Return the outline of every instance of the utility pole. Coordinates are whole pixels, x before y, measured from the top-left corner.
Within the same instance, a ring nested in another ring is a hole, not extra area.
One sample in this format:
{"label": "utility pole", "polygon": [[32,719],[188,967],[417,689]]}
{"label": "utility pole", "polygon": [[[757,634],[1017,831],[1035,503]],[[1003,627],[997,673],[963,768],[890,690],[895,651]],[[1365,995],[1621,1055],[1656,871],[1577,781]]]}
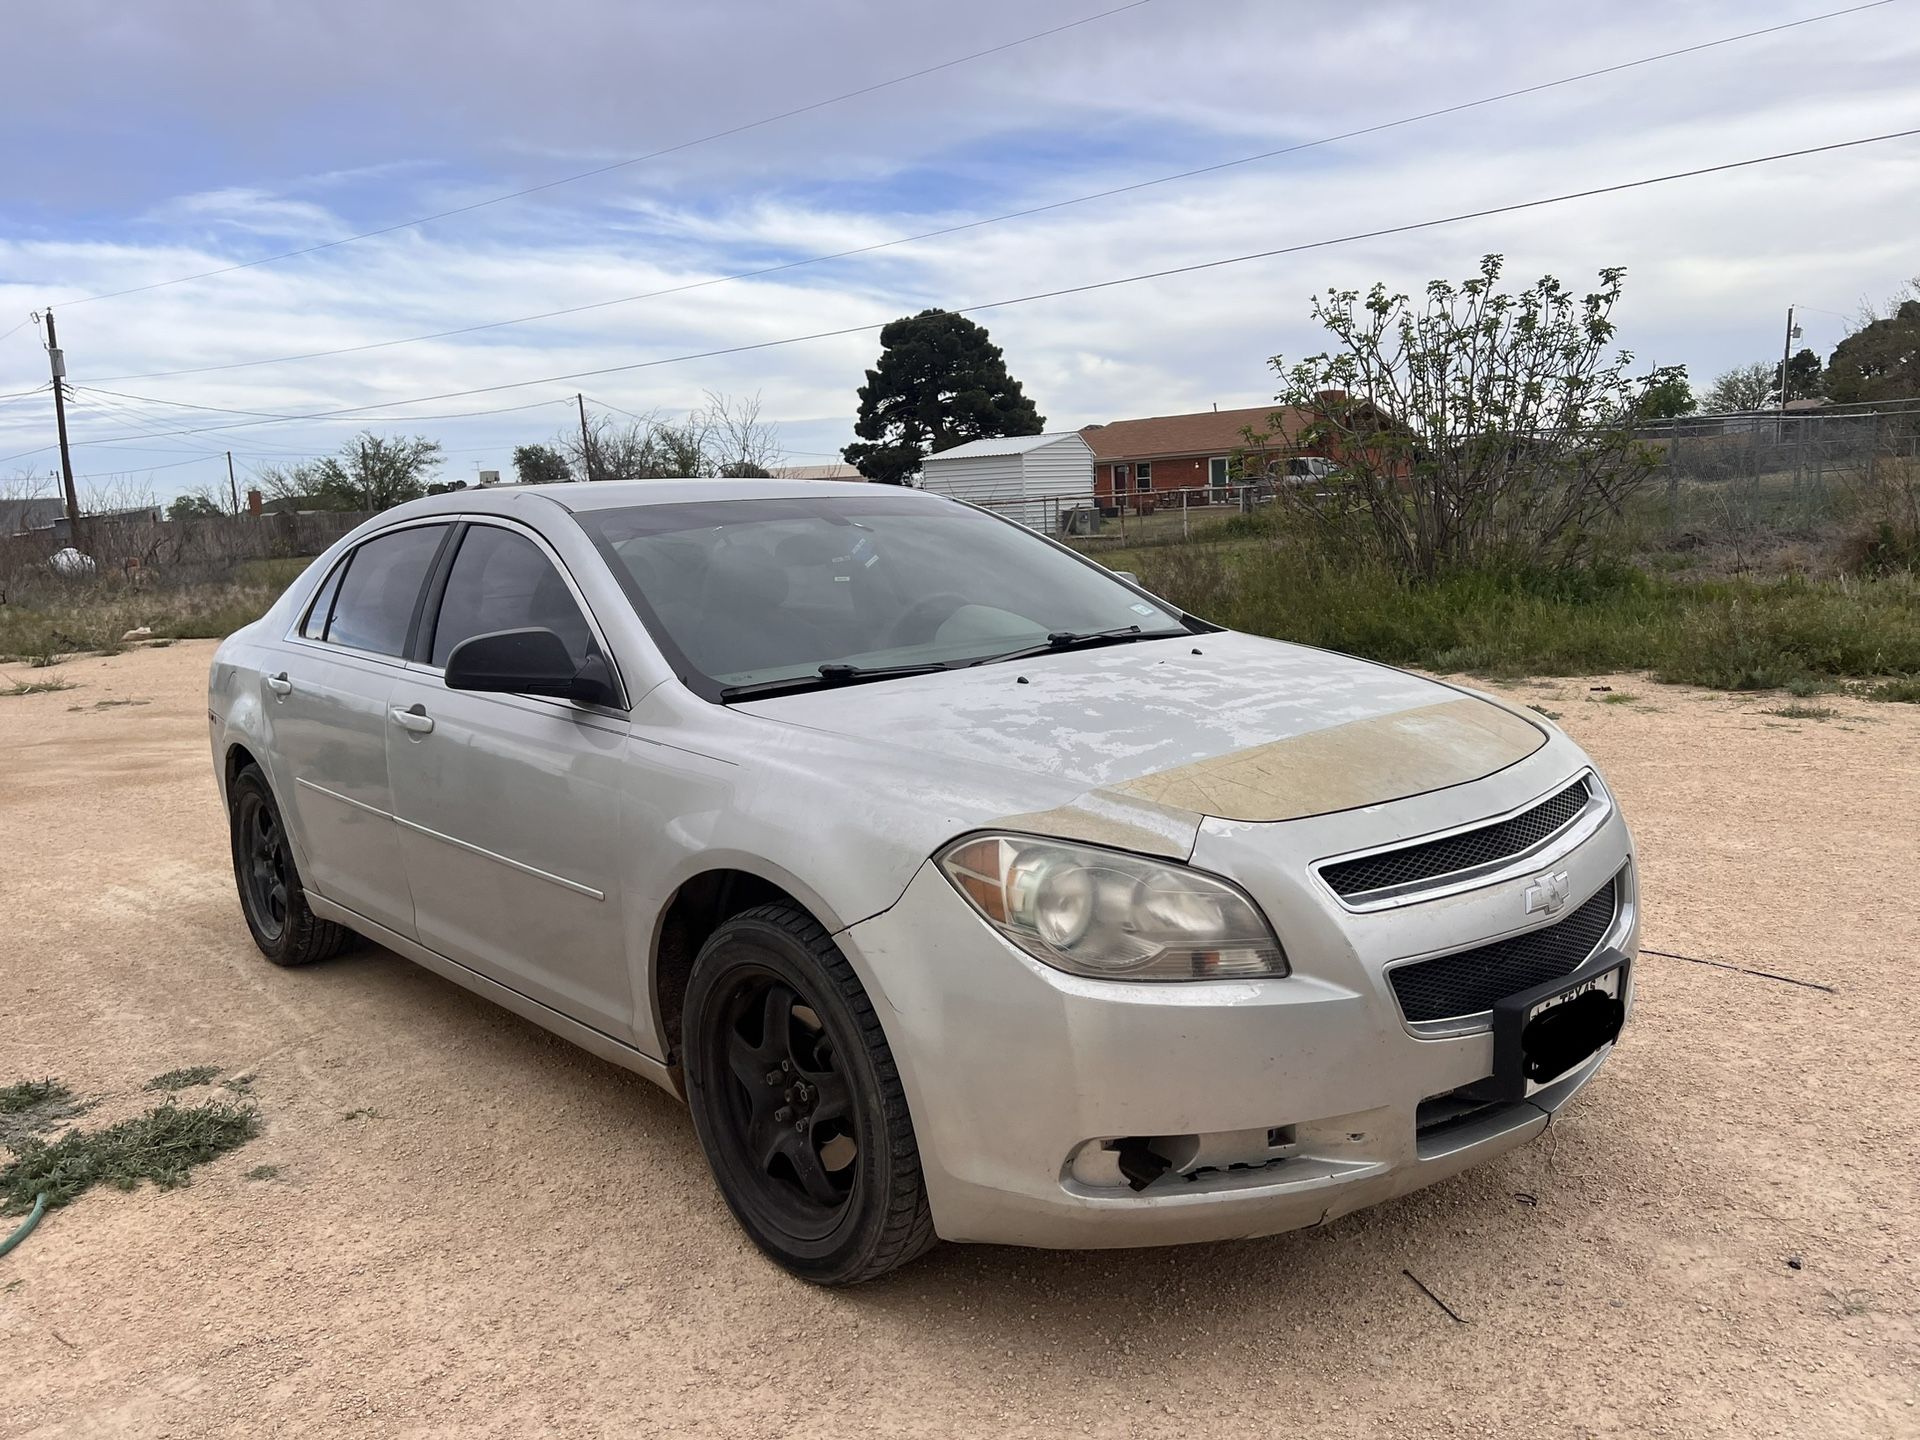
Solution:
{"label": "utility pole", "polygon": [[582,448],[582,463],[586,471],[584,479],[590,481],[594,480],[592,453],[588,433],[588,427],[584,407],[584,395],[577,391],[576,400],[578,405]]}
{"label": "utility pole", "polygon": [[1776,445],[1784,442],[1786,409],[1789,397],[1788,372],[1792,341],[1795,337],[1794,315],[1795,307],[1790,304],[1787,314],[1785,334],[1779,377],[1779,420],[1777,428]]}
{"label": "utility pole", "polygon": [[54,315],[50,309],[44,312],[46,326],[46,348],[48,352],[55,408],[65,501],[69,519],[69,544],[78,549],[86,549],[82,543],[82,525],[70,455],[64,403],[64,379],[66,371],[63,352],[58,346]]}
{"label": "utility pole", "polygon": [[227,466],[229,473],[231,512],[237,517],[240,512],[240,507],[237,486],[237,481],[235,477],[232,453],[229,449],[226,453]]}

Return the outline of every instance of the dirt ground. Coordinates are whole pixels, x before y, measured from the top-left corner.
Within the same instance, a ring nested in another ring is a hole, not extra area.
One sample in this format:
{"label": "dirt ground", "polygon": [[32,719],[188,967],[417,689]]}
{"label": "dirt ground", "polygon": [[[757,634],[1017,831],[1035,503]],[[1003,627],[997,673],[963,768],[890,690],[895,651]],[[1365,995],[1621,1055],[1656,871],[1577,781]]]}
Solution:
{"label": "dirt ground", "polygon": [[1776,717],[1785,699],[1678,690],[1626,676],[1514,686],[1589,748],[1622,798],[1640,843],[1649,947],[1828,987],[1648,955],[1639,968],[1637,1022],[1607,1070],[1537,1144],[1451,1182],[1312,1232],[1199,1249],[1075,1254],[944,1246],[902,1274],[856,1291],[822,1292],[785,1278],[749,1249],[710,1184],[684,1112],[665,1094],[388,953],[369,949],[307,971],[276,971],[255,954],[236,907],[208,758],[202,689],[211,645],[189,643],[14,673],[76,688],[0,702],[0,1081],[56,1075],[113,1114],[156,1072],[205,1062],[252,1075],[265,1131],[176,1190],[95,1191],[50,1217],[0,1268],[0,1434],[10,1436],[1009,1435],[1195,1433],[1230,1425],[1258,1435],[1920,1436],[1920,1027],[1915,1026],[1920,900],[1920,708],[1822,699],[1831,719]]}

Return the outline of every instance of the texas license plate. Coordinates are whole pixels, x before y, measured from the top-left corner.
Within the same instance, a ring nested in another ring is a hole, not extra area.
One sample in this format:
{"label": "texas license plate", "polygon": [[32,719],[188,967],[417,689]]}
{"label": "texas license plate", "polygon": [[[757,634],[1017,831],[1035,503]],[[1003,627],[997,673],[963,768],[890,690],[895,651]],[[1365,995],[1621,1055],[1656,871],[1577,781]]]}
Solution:
{"label": "texas license plate", "polygon": [[1623,1021],[1629,962],[1616,952],[1603,952],[1574,974],[1502,1000],[1494,1008],[1494,1084],[1504,1099],[1523,1100],[1569,1073],[1618,1038]]}

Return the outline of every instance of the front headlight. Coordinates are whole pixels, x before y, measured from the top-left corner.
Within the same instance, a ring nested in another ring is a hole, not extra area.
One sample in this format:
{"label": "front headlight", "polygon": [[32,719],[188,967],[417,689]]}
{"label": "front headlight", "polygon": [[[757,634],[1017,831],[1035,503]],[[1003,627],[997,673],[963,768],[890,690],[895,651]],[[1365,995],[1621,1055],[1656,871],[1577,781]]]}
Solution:
{"label": "front headlight", "polygon": [[1017,835],[987,835],[959,840],[936,857],[944,874],[980,916],[1033,957],[1060,970],[1093,977],[1153,981],[1286,976],[1290,971],[1282,947],[1253,902],[1230,882],[1181,866],[1103,849]]}

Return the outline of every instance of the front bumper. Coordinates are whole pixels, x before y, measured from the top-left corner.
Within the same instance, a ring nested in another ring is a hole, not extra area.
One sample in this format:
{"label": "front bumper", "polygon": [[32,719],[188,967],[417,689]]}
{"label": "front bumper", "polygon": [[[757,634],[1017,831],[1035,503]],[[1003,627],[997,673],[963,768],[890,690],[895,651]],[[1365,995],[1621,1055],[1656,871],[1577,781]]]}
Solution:
{"label": "front bumper", "polygon": [[[1310,860],[1340,848],[1340,838],[1308,823],[1227,826],[1208,821],[1193,863],[1244,883],[1269,911],[1295,970],[1286,980],[1142,984],[1083,979],[1042,966],[982,923],[929,863],[890,910],[843,931],[841,943],[873,998],[906,1087],[937,1232],[951,1240],[1068,1248],[1120,1247],[1252,1237],[1317,1224],[1445,1178],[1530,1140],[1595,1073],[1610,1051],[1600,1052],[1525,1101],[1487,1107],[1456,1095],[1492,1073],[1494,1040],[1486,1024],[1417,1031],[1405,1023],[1385,977],[1389,962],[1492,938],[1520,914],[1508,884],[1373,916],[1348,913],[1310,877]],[[1632,956],[1638,935],[1629,839],[1617,813],[1566,864],[1583,896],[1621,874],[1628,898],[1610,943]],[[1124,1184],[1107,1141],[1148,1136],[1177,1163],[1138,1193]]]}

